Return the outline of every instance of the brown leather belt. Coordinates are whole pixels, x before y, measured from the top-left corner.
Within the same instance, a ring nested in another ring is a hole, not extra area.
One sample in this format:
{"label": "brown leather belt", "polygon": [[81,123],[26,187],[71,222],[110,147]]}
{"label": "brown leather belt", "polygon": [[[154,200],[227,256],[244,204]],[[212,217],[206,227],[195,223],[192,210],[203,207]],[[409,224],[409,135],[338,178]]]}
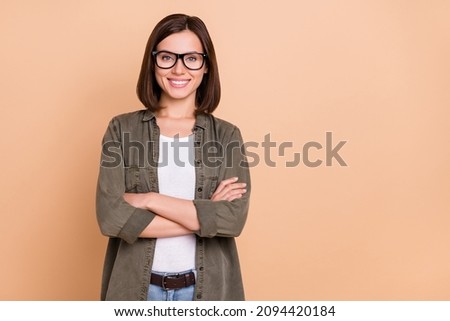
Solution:
{"label": "brown leather belt", "polygon": [[190,286],[195,284],[195,275],[192,271],[184,274],[168,275],[161,275],[153,273],[151,275],[150,283],[161,287],[165,290],[179,289]]}

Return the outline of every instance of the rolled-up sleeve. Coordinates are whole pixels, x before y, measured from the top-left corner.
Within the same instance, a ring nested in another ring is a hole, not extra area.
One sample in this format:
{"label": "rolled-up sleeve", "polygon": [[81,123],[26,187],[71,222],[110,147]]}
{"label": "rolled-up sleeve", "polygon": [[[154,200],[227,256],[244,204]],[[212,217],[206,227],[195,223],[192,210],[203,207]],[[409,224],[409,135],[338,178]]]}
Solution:
{"label": "rolled-up sleeve", "polygon": [[240,198],[231,201],[212,201],[208,199],[197,199],[193,201],[196,208],[198,218],[200,225],[200,229],[197,234],[202,237],[213,237],[217,236],[226,237],[236,237],[240,235],[244,227],[248,214],[251,189],[250,175],[241,134],[238,128],[235,127],[229,139],[225,140],[225,155],[219,177],[219,181],[233,177],[238,177],[238,182],[242,182],[247,184],[246,188],[247,192]]}
{"label": "rolled-up sleeve", "polygon": [[96,200],[96,213],[98,224],[103,235],[107,236],[120,238],[129,243],[135,242],[139,236],[146,227],[154,218],[155,214],[147,210],[136,208],[128,204],[123,198],[126,189],[125,184],[125,174],[123,156],[121,144],[121,132],[120,123],[116,118],[110,122],[102,142],[102,150],[101,161],[97,185]]}

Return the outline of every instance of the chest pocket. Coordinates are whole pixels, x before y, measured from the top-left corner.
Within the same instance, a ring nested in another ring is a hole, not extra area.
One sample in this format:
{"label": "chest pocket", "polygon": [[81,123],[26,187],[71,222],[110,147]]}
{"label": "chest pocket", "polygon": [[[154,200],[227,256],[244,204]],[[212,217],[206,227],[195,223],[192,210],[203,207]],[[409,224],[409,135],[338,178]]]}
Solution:
{"label": "chest pocket", "polygon": [[131,193],[144,193],[154,191],[156,190],[156,177],[151,167],[142,167],[132,166],[125,168],[125,186],[126,192]]}

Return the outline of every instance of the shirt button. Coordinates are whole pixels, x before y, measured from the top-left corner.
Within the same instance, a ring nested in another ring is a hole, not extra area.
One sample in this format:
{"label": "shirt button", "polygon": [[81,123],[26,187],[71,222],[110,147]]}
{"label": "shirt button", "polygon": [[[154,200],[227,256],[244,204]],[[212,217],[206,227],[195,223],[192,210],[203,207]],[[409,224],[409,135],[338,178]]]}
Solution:
{"label": "shirt button", "polygon": [[197,294],[197,299],[201,299],[202,298],[202,294]]}
{"label": "shirt button", "polygon": [[202,192],[203,188],[202,190],[202,187],[200,187],[196,190],[199,192]]}
{"label": "shirt button", "polygon": [[202,267],[199,267],[200,272],[201,271],[205,270],[204,269],[203,265]]}

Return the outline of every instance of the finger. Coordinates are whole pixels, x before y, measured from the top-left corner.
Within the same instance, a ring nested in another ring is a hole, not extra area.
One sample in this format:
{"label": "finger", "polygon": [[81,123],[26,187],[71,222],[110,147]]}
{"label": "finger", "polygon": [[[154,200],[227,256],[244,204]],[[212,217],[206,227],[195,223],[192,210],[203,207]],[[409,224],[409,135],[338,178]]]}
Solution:
{"label": "finger", "polygon": [[245,192],[246,194],[246,189],[242,188],[235,188],[227,191],[223,191],[218,195],[215,196],[214,200],[225,200],[230,201],[230,199],[235,199],[237,195],[241,195],[242,196]]}
{"label": "finger", "polygon": [[233,177],[228,179],[227,179],[220,182],[220,183],[216,189],[215,193],[220,193],[224,188],[230,184],[234,183],[235,182],[238,180],[238,177]]}
{"label": "finger", "polygon": [[238,199],[242,197],[244,195],[242,194],[237,194],[233,196],[228,198],[227,201],[231,202],[232,201],[236,199]]}
{"label": "finger", "polygon": [[241,196],[246,193],[246,189],[236,189],[234,190],[229,192],[226,196],[227,200],[228,199],[235,197],[237,195],[241,195]]}
{"label": "finger", "polygon": [[229,183],[228,185],[227,185],[223,187],[219,190],[216,191],[213,195],[214,198],[216,199],[223,200],[225,195],[229,192],[232,187]]}
{"label": "finger", "polygon": [[221,197],[227,195],[228,195],[239,189],[243,189],[246,187],[246,183],[232,183],[234,184],[230,184],[223,188],[221,192],[220,192],[217,194]]}

